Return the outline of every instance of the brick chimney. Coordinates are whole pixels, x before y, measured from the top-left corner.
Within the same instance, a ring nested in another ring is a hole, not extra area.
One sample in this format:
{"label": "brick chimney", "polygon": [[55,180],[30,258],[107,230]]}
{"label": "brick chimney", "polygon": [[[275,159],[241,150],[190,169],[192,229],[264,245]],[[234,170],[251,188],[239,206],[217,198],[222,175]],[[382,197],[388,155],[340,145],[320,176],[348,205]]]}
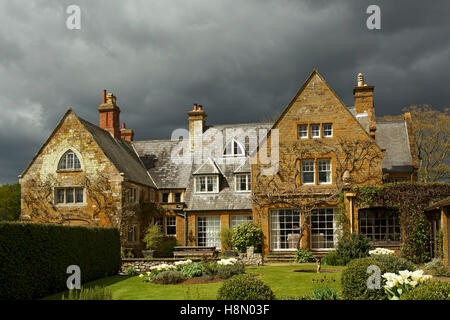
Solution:
{"label": "brick chimney", "polygon": [[373,93],[374,91],[374,86],[370,86],[364,83],[364,77],[362,73],[359,73],[357,77],[357,86],[355,86],[353,90],[354,98],[354,104],[357,114],[366,113],[368,114],[368,118],[370,125],[369,129],[370,131],[370,135],[375,138],[376,127],[375,114]]}
{"label": "brick chimney", "polygon": [[122,127],[120,131],[121,133],[121,139],[128,141],[133,141],[134,137],[134,131],[131,129],[127,129],[125,123],[122,123]]}
{"label": "brick chimney", "polygon": [[206,125],[206,119],[207,115],[203,109],[202,105],[193,104],[193,110],[188,112],[189,128],[190,148],[191,152],[194,152],[195,146],[201,144],[202,135],[205,129]]}
{"label": "brick chimney", "polygon": [[116,97],[111,93],[107,93],[106,90],[103,90],[103,94],[102,103],[98,108],[100,119],[100,127],[105,130],[110,132],[116,139],[121,139],[120,122],[119,115],[120,117],[120,108],[116,104]]}

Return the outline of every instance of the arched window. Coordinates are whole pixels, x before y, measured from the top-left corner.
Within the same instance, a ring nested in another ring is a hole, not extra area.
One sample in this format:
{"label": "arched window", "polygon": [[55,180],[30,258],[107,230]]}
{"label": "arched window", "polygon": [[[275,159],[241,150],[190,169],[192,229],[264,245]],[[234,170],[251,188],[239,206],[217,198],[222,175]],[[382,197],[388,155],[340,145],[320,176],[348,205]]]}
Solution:
{"label": "arched window", "polygon": [[235,140],[233,139],[232,141],[228,143],[224,151],[224,156],[236,157],[241,156],[245,156],[245,151],[243,146]]}
{"label": "arched window", "polygon": [[73,151],[69,150],[61,157],[61,158],[58,164],[58,170],[66,170],[77,169],[81,169],[81,165],[79,160],[75,153]]}

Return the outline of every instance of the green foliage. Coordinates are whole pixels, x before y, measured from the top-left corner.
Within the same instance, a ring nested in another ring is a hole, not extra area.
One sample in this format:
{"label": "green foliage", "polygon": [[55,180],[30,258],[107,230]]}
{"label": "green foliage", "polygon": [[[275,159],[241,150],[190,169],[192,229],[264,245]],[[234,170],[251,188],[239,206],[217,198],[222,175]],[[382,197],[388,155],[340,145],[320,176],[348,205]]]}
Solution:
{"label": "green foliage", "polygon": [[272,300],[275,298],[273,292],[269,286],[262,281],[250,275],[244,274],[235,276],[225,281],[221,288],[219,288],[217,296],[217,300]]}
{"label": "green foliage", "polygon": [[409,236],[403,244],[401,250],[401,254],[405,257],[417,264],[429,262],[431,258],[430,251],[431,235],[428,221],[423,217],[416,216],[414,220],[414,224],[412,227],[412,232],[410,232]]}
{"label": "green foliage", "polygon": [[316,300],[338,300],[339,296],[339,295],[338,291],[328,286],[323,286],[315,288],[312,291],[312,297]]}
{"label": "green foliage", "polygon": [[228,279],[236,275],[243,274],[245,273],[245,267],[243,263],[237,262],[237,263],[230,265],[218,265],[216,271],[217,269],[216,274],[218,278],[224,279]]}
{"label": "green foliage", "polygon": [[132,276],[137,276],[138,274],[138,272],[132,267],[128,267],[126,270],[127,275]]}
{"label": "green foliage", "polygon": [[18,220],[20,215],[21,207],[21,197],[20,184],[16,183],[17,184],[7,184],[0,186],[0,221],[4,220],[5,221],[9,221]]}
{"label": "green foliage", "polygon": [[45,224],[9,222],[0,222],[0,299],[36,299],[66,289],[66,283],[68,275],[66,271],[69,265],[78,265],[81,270],[81,282],[86,282],[117,274],[121,266],[120,247],[120,238],[118,230],[114,228],[105,228],[65,226]]}
{"label": "green foliage", "polygon": [[219,234],[221,241],[222,248],[226,250],[231,250],[233,246],[232,238],[233,234],[233,230],[231,228],[225,227],[223,228],[222,228]]}
{"label": "green foliage", "polygon": [[187,265],[186,265],[181,268],[180,271],[186,278],[198,277],[202,276],[205,271],[205,270],[204,266],[200,263],[192,263]]}
{"label": "green foliage", "polygon": [[450,283],[444,282],[426,282],[428,283],[421,284],[414,288],[408,291],[401,295],[400,300],[450,300]]}
{"label": "green foliage", "polygon": [[409,261],[400,257],[394,256],[396,255],[386,255],[382,254],[384,255],[374,255],[370,257],[372,258],[383,264],[386,270],[386,272],[399,274],[398,273],[398,272],[404,270],[413,271],[417,270],[417,269],[416,265]]}
{"label": "green foliage", "polygon": [[163,236],[159,245],[156,249],[154,255],[155,258],[169,258],[173,257],[173,255],[174,247],[178,245],[178,243],[175,237],[171,236]]}
{"label": "green foliage", "polygon": [[177,271],[163,271],[152,278],[152,282],[160,284],[176,284],[181,282],[185,280],[187,278],[181,272]]}
{"label": "green foliage", "polygon": [[315,262],[315,259],[311,251],[306,249],[298,249],[295,254],[295,261],[299,263],[310,263]]}
{"label": "green foliage", "polygon": [[442,199],[450,194],[450,184],[446,183],[403,183],[401,184],[387,184],[377,187],[355,187],[351,190],[356,193],[355,205],[359,207],[380,206],[399,210],[402,230],[402,245],[401,252],[403,257],[417,264],[428,262],[430,259],[430,241],[431,237],[429,225],[425,216],[424,209],[432,202]]}
{"label": "green foliage", "polygon": [[256,253],[257,252],[261,252],[262,245],[263,241],[263,233],[261,227],[256,225],[252,222],[248,222],[240,225],[233,229],[232,242],[233,246],[240,252],[245,252],[247,247],[253,246]]}
{"label": "green foliage", "polygon": [[338,251],[335,250],[328,252],[325,256],[322,261],[323,263],[332,266],[341,266],[346,264],[337,252]]}
{"label": "green foliage", "polygon": [[351,234],[347,233],[339,240],[337,245],[336,252],[331,254],[326,260],[326,264],[333,265],[345,265],[354,259],[367,257],[369,256],[369,252],[372,248],[370,241],[368,238],[361,234]]}
{"label": "green foliage", "polygon": [[96,286],[93,288],[83,288],[79,290],[75,289],[69,291],[68,295],[64,295],[62,296],[62,300],[112,300],[112,293],[110,289],[104,287]]}
{"label": "green foliage", "polygon": [[434,259],[430,262],[425,264],[424,268],[423,268],[425,272],[430,273],[435,276],[445,276],[450,277],[450,271],[443,263],[441,259],[437,258],[435,259]]}
{"label": "green foliage", "polygon": [[381,272],[380,275],[385,274],[386,269],[382,263],[372,258],[362,258],[360,259],[356,259],[349,262],[346,269],[342,273],[341,281],[343,297],[347,300],[381,300],[386,298],[384,290],[382,286],[378,289],[370,289],[367,284],[368,279],[372,275],[367,273],[368,267],[374,265],[379,267]]}
{"label": "green foliage", "polygon": [[146,245],[146,248],[152,250],[156,250],[159,245],[161,244],[163,237],[163,233],[160,226],[155,224],[150,224],[145,233],[145,238],[144,236],[143,240]]}
{"label": "green foliage", "polygon": [[207,277],[207,278],[211,279],[215,278],[218,272],[218,266],[216,262],[206,262],[206,261],[201,263],[204,271],[204,273]]}

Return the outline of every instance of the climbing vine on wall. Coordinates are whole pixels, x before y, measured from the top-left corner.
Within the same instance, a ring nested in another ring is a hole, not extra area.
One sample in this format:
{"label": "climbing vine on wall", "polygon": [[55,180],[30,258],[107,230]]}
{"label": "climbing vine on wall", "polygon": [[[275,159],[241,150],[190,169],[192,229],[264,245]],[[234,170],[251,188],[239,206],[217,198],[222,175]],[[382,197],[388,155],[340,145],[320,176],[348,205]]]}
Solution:
{"label": "climbing vine on wall", "polygon": [[355,187],[351,190],[356,194],[355,205],[360,208],[365,208],[378,206],[383,207],[397,209],[400,214],[402,243],[401,254],[406,258],[416,263],[423,263],[429,261],[431,258],[430,252],[431,232],[430,224],[426,217],[424,209],[432,203],[450,195],[450,184],[437,183],[433,184],[415,184],[404,183],[400,184],[388,184],[381,186],[373,186]]}

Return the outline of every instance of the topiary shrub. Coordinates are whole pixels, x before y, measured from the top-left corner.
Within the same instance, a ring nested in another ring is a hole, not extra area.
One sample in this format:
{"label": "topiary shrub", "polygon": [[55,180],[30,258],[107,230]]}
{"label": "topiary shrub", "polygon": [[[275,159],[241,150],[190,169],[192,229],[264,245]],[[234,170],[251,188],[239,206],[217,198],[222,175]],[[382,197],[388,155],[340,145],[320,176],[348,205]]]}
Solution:
{"label": "topiary shrub", "polygon": [[263,233],[261,227],[256,225],[251,222],[241,224],[233,229],[232,242],[233,246],[240,252],[246,252],[247,247],[254,246],[254,252],[261,252],[262,245],[263,241]]}
{"label": "topiary shrub", "polygon": [[372,248],[370,241],[368,238],[361,234],[354,234],[347,233],[339,240],[336,249],[337,254],[339,259],[337,260],[343,265],[345,265],[354,259],[363,258],[369,256],[369,252]]}
{"label": "topiary shrub", "polygon": [[177,271],[164,271],[160,273],[159,273],[153,277],[151,281],[154,283],[161,284],[176,284],[181,282],[185,280],[185,276],[181,272]]}
{"label": "topiary shrub", "polygon": [[173,257],[174,248],[178,245],[178,243],[175,237],[171,236],[164,236],[155,251],[154,256],[156,258],[169,258]]}
{"label": "topiary shrub", "polygon": [[225,250],[231,250],[233,246],[232,239],[233,234],[233,230],[232,229],[227,227],[223,227],[220,232],[219,234],[221,241],[222,248]]}
{"label": "topiary shrub", "polygon": [[421,284],[414,288],[406,292],[400,296],[400,300],[450,300],[450,283],[442,282],[426,282],[428,283]]}
{"label": "topiary shrub", "polygon": [[370,257],[378,261],[384,265],[386,269],[386,272],[399,274],[398,273],[398,272],[404,270],[413,271],[417,270],[417,269],[416,265],[409,261],[400,257],[393,255],[387,255],[381,254],[383,255],[373,255]]}
{"label": "topiary shrub", "polygon": [[198,277],[202,276],[204,272],[204,268],[202,264],[200,263],[192,263],[182,267],[180,271],[186,278]]}
{"label": "topiary shrub", "polygon": [[239,262],[238,262],[231,265],[218,265],[216,270],[216,274],[218,278],[224,279],[228,279],[235,275],[244,274],[245,272],[245,267],[243,263]]}
{"label": "topiary shrub", "polygon": [[227,280],[218,291],[217,299],[220,300],[272,300],[275,298],[273,292],[269,286],[262,281],[250,275],[237,275]]}
{"label": "topiary shrub", "polygon": [[306,249],[298,249],[295,254],[295,261],[298,263],[310,263],[315,262],[315,259],[311,251]]}
{"label": "topiary shrub", "polygon": [[368,279],[372,274],[367,273],[368,267],[374,265],[380,267],[380,278],[386,271],[386,269],[382,263],[375,259],[371,258],[362,258],[356,259],[348,263],[347,268],[343,270],[341,278],[342,292],[344,299],[349,300],[381,300],[386,298],[382,282],[380,284],[380,289],[369,289],[367,283]]}
{"label": "topiary shrub", "polygon": [[337,252],[338,251],[333,250],[333,251],[328,252],[324,257],[322,261],[324,264],[332,266],[340,266],[345,265],[345,264],[342,259]]}

